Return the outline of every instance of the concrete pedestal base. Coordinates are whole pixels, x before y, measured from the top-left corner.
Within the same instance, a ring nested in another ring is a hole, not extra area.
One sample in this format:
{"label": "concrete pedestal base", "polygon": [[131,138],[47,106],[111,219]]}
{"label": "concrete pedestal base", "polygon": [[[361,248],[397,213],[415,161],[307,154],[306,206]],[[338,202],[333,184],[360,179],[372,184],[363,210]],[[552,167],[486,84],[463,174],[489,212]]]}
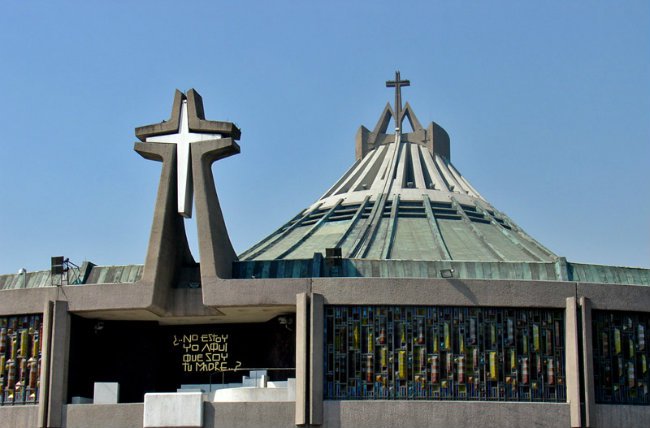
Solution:
{"label": "concrete pedestal base", "polygon": [[198,392],[189,392],[185,393],[151,393],[145,394],[144,407],[143,428],[150,428],[175,427],[194,428],[199,428],[203,427],[203,404],[204,398],[202,393]]}
{"label": "concrete pedestal base", "polygon": [[93,404],[117,404],[119,396],[119,383],[109,382],[94,382],[94,389]]}

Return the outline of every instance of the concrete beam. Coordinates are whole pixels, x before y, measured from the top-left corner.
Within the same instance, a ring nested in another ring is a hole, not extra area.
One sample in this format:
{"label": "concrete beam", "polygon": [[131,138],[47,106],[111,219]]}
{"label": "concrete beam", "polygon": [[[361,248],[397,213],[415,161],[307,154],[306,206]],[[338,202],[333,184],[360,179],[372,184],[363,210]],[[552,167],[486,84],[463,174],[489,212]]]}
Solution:
{"label": "concrete beam", "polygon": [[592,318],[591,301],[587,298],[581,296],[579,300],[582,320],[581,340],[582,340],[583,351],[582,355],[583,359],[581,362],[582,366],[584,382],[584,426],[588,428],[596,426],[595,411],[596,406],[595,399],[595,388],[594,379],[593,356],[592,325]]}
{"label": "concrete beam", "polygon": [[604,284],[578,283],[577,288],[577,295],[590,299],[593,310],[617,310],[647,312],[650,307],[650,287],[646,286],[630,285]]}
{"label": "concrete beam", "polygon": [[441,305],[464,306],[512,306],[554,308],[566,308],[566,297],[575,296],[575,283],[567,282],[500,280],[496,281],[484,280],[440,279],[396,278],[388,280],[384,278],[312,278],[312,292],[323,295],[327,304],[349,304],[370,305],[390,303],[396,305]]}
{"label": "concrete beam", "polygon": [[52,342],[52,329],[53,321],[54,303],[48,300],[45,304],[43,311],[43,320],[41,344],[41,362],[40,381],[39,396],[38,427],[43,428],[47,427],[48,421],[48,405],[50,393],[50,384],[49,380]]}
{"label": "concrete beam", "polygon": [[49,384],[47,400],[47,408],[48,412],[47,423],[47,428],[56,428],[63,427],[63,415],[64,409],[67,399],[67,388],[69,357],[70,325],[70,317],[68,313],[68,306],[66,301],[56,300],[53,305],[51,337],[49,371]]}
{"label": "concrete beam", "polygon": [[570,407],[570,413],[571,427],[575,427],[579,428],[582,426],[581,409],[580,372],[579,343],[580,338],[577,301],[575,297],[570,297],[566,299],[565,326],[565,367],[567,394],[567,401]]}
{"label": "concrete beam", "polygon": [[296,295],[296,386],[295,413],[295,425],[306,425],[308,422],[308,399],[309,361],[308,349],[309,345],[309,339],[308,335],[309,329],[309,298],[307,293],[301,293]]}
{"label": "concrete beam", "polygon": [[210,278],[202,282],[203,302],[206,306],[223,307],[232,307],[262,305],[262,306],[289,305],[293,306],[296,302],[296,294],[309,292],[311,279],[307,278],[272,279],[234,279],[223,280],[216,278]]}
{"label": "concrete beam", "polygon": [[310,343],[309,355],[311,359],[309,366],[309,420],[311,425],[319,425],[323,424],[323,395],[324,339],[324,301],[323,296],[316,294],[311,294],[310,317],[311,318],[309,335]]}
{"label": "concrete beam", "polygon": [[57,287],[43,287],[45,288],[22,289],[0,290],[0,316],[23,315],[23,314],[40,313],[43,309],[44,302],[48,302],[55,299],[57,294]]}

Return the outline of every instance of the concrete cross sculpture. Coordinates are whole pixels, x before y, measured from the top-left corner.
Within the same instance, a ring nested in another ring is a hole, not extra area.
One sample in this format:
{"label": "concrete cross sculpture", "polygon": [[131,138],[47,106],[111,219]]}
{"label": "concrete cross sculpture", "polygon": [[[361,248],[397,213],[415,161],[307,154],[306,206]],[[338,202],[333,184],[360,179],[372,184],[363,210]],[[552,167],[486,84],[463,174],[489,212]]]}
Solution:
{"label": "concrete cross sculpture", "polygon": [[161,175],[149,244],[142,281],[155,287],[170,288],[175,286],[181,268],[197,266],[188,246],[183,218],[191,217],[193,198],[196,209],[196,220],[198,232],[201,282],[205,283],[220,278],[229,278],[232,273],[232,264],[237,258],[229,238],[217,196],[211,165],[217,160],[239,153],[240,149],[236,141],[240,138],[241,132],[233,123],[205,120],[202,98],[193,88],[185,94],[176,90],[170,119],[163,122],[136,128],[136,135],[140,141],[135,144],[135,150],[146,159],[161,161],[163,165]]}
{"label": "concrete cross sculpture", "polygon": [[189,128],[187,108],[187,101],[186,99],[182,101],[179,128],[176,133],[157,136],[147,137],[145,141],[150,142],[176,144],[177,157],[178,207],[178,212],[184,217],[191,218],[192,213],[193,191],[193,186],[190,156],[190,144],[198,142],[221,138],[221,134],[208,133],[204,134],[191,132]]}
{"label": "concrete cross sculpture", "polygon": [[[231,137],[235,140],[239,139],[240,131],[231,123],[226,122],[208,121],[204,119],[202,101],[196,90],[190,89],[186,97],[177,90],[170,120],[158,124],[137,128],[136,135],[146,142],[176,144],[176,150],[178,193],[178,211],[183,217],[191,218],[192,214],[193,184],[190,153],[192,143],[220,139],[224,136]],[[188,107],[188,97],[191,101]],[[180,106],[177,99],[180,98]]]}

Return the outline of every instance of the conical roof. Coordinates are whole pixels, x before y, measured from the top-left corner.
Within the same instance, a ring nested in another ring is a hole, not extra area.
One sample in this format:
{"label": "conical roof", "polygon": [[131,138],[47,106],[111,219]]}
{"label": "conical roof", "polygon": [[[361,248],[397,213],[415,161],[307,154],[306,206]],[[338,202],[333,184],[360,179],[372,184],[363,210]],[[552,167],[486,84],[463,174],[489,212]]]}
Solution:
{"label": "conical roof", "polygon": [[[356,142],[357,161],[323,196],[269,236],[242,254],[240,260],[310,259],[317,253],[325,254],[327,248],[340,248],[342,257],[351,259],[408,260],[508,261],[551,262],[558,257],[533,239],[484,199],[451,162],[449,135],[433,121],[424,129],[407,102],[402,110],[399,89],[397,84],[395,109],[387,105],[373,131],[362,126],[358,132]],[[403,120],[408,119],[413,132],[402,133]],[[392,117],[396,125],[391,134],[388,127]],[[404,83],[400,79],[398,74],[395,81]]]}

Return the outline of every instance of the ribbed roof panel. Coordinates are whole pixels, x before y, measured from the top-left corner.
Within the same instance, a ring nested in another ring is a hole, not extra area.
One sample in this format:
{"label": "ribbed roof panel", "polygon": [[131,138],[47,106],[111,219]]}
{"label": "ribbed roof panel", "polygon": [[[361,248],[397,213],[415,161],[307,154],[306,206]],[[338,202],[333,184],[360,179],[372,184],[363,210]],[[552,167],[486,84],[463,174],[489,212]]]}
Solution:
{"label": "ribbed roof panel", "polygon": [[[385,133],[388,122],[382,115],[373,133],[362,127],[357,139],[357,153],[363,154],[347,172],[317,201],[277,231],[241,255],[240,260],[290,260],[310,258],[316,253],[325,254],[327,248],[340,247],[344,258],[384,260],[447,260],[497,262],[512,261],[546,262],[553,261],[558,257],[530,237],[509,219],[494,208],[478,192],[450,161],[448,134],[433,122],[425,131],[409,106],[409,119],[413,128],[413,133]],[[390,109],[383,112],[384,116],[390,113]]]}

